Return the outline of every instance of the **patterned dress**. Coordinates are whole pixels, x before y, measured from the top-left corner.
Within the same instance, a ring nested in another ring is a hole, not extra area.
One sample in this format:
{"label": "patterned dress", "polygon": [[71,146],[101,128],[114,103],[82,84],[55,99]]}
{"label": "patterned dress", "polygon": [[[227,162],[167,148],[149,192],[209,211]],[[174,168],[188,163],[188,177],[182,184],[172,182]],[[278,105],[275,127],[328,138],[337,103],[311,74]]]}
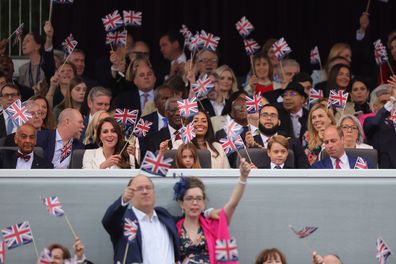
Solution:
{"label": "patterned dress", "polygon": [[210,264],[210,261],[208,253],[207,242],[203,232],[201,228],[199,228],[198,233],[199,237],[195,245],[189,237],[183,225],[180,239],[181,245],[180,247],[181,257],[183,261],[182,264],[191,264],[195,263],[204,264]]}

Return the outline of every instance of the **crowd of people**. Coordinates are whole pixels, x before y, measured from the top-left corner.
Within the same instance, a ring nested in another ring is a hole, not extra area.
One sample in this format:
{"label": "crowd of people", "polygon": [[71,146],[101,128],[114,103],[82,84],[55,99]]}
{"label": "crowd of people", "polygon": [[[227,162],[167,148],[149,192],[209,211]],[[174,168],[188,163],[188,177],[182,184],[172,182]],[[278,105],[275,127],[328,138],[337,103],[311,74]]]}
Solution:
{"label": "crowd of people", "polygon": [[[245,187],[250,169],[331,169],[396,168],[396,76],[391,73],[396,71],[396,31],[392,31],[388,36],[389,64],[380,65],[381,70],[362,76],[356,75],[350,65],[353,58],[351,46],[346,43],[335,43],[332,47],[323,70],[309,74],[301,68],[298,62],[290,57],[278,61],[272,48],[275,39],[266,40],[261,51],[251,57],[252,68],[241,81],[229,66],[220,64],[218,55],[214,50],[202,49],[193,54],[186,54],[183,35],[176,31],[164,33],[158,43],[164,58],[169,62],[166,69],[154,69],[150,61],[150,48],[143,40],[136,40],[129,33],[125,47],[115,47],[110,52],[107,64],[99,70],[105,73],[100,81],[85,75],[85,52],[76,48],[65,62],[65,54],[54,49],[53,39],[54,29],[50,21],[44,24],[45,41],[32,31],[25,35],[22,44],[22,51],[29,61],[19,68],[18,78],[14,79],[14,63],[6,54],[6,41],[0,42],[0,102],[2,111],[0,117],[0,168],[16,169],[45,168],[70,169],[73,153],[78,150],[85,150],[82,161],[82,169],[139,169],[147,151],[163,155],[175,150],[174,168],[202,169],[201,153],[209,153],[209,169],[240,168],[241,177],[229,200],[222,209],[203,214],[206,197],[204,184],[200,179],[192,177],[182,178],[175,186],[175,198],[185,214],[176,221],[165,209],[155,207],[154,185],[150,178],[140,175],[134,177],[118,199],[108,209],[102,221],[104,227],[109,234],[114,248],[114,262],[123,260],[126,244],[130,247],[126,262],[173,263],[178,260],[190,263],[215,263],[215,244],[217,239],[229,239],[228,226]],[[215,88],[199,101],[199,111],[189,119],[181,115],[177,100],[195,97],[193,84],[206,74]],[[114,118],[116,109],[138,110],[138,117],[153,124],[144,137],[130,135],[126,126]],[[238,151],[229,153],[221,140],[229,134],[224,128],[232,120],[242,127],[241,138],[246,152],[254,156],[245,160]],[[19,99],[24,102],[32,117],[24,124],[18,126],[6,110]],[[277,249],[268,249],[258,254],[256,263],[287,263],[285,256]],[[372,42],[366,33],[368,14],[363,12],[355,44],[372,51],[366,44]],[[135,238],[138,242],[129,244],[122,231],[124,218],[130,218],[140,226]],[[346,91],[350,95],[344,107],[335,109],[328,104],[329,91]],[[192,121],[196,136],[189,142],[183,142],[179,129]],[[255,95],[260,96],[261,106],[254,114],[247,111],[247,99]],[[335,254],[323,257],[313,254],[313,263],[342,263]],[[52,245],[50,251],[60,251],[66,260],[71,254],[59,245]],[[323,98],[311,102],[312,88],[323,93]],[[76,252],[84,246],[77,241]],[[41,148],[42,153],[36,151],[35,147]],[[152,255],[150,251],[163,253]]]}

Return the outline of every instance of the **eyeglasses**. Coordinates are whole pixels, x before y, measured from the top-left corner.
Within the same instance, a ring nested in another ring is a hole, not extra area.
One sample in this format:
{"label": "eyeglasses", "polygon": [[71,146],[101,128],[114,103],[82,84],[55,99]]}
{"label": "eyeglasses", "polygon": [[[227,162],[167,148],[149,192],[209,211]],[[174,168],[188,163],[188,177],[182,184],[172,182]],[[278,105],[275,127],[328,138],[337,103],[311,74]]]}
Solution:
{"label": "eyeglasses", "polygon": [[299,94],[295,91],[289,91],[284,93],[283,94],[282,96],[284,96],[282,97],[289,96],[293,97]]}
{"label": "eyeglasses", "polygon": [[211,63],[217,63],[218,61],[218,59],[214,58],[210,59],[204,58],[205,59],[200,59],[198,62],[206,64]]}
{"label": "eyeglasses", "polygon": [[193,196],[188,196],[186,197],[182,200],[189,202],[197,201],[195,202],[199,203],[202,202],[204,199],[202,196],[192,197]]}
{"label": "eyeglasses", "polygon": [[264,112],[260,114],[260,117],[266,118],[270,118],[273,119],[278,118],[278,114],[274,113],[270,113]]}
{"label": "eyeglasses", "polygon": [[344,130],[348,130],[350,129],[353,130],[358,130],[358,127],[354,125],[351,126],[347,125],[343,125],[340,127]]}
{"label": "eyeglasses", "polygon": [[8,94],[2,94],[1,97],[7,98],[11,97],[12,98],[18,97],[19,95],[19,93],[10,93]]}
{"label": "eyeglasses", "polygon": [[138,186],[137,189],[136,187],[134,191],[137,192],[143,192],[144,190],[151,191],[155,188],[154,187],[150,185],[146,185],[148,186]]}

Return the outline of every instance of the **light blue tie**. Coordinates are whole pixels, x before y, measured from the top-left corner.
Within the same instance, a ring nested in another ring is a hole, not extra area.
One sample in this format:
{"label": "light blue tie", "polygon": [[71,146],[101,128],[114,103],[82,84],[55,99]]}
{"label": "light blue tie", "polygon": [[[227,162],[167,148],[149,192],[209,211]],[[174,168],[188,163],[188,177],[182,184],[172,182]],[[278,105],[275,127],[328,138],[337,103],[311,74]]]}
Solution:
{"label": "light blue tie", "polygon": [[163,117],[162,119],[163,123],[163,127],[167,127],[169,123],[168,120],[168,118],[167,117]]}

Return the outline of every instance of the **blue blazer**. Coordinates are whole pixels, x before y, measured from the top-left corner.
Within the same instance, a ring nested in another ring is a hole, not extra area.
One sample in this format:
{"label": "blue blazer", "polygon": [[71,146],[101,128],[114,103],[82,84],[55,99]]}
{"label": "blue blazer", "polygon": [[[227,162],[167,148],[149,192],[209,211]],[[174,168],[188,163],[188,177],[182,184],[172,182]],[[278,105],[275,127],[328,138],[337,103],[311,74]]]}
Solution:
{"label": "blue blazer", "polygon": [[148,133],[146,134],[148,135],[155,134],[153,133],[158,132],[158,125],[159,121],[157,111],[155,111],[151,113],[142,117],[143,120],[146,121],[152,122],[152,124]]}
{"label": "blue blazer", "polygon": [[[312,166],[313,169],[333,169],[333,166],[330,157],[328,157],[326,158],[315,162]],[[348,159],[349,163],[350,169],[354,169],[357,160],[357,156],[347,154]],[[369,169],[373,169],[375,168],[371,162],[363,157],[362,157],[365,161],[367,164]]]}
{"label": "blue blazer", "polygon": [[[132,209],[128,209],[130,206],[121,206],[121,197],[119,197],[107,210],[102,220],[103,226],[110,236],[113,245],[114,255],[114,264],[118,261],[122,262],[125,253],[126,245],[129,242],[123,234],[124,219],[129,218],[137,223],[138,229],[135,240],[130,243],[127,256],[126,263],[143,263],[142,248],[142,237],[138,221]],[[180,245],[178,233],[176,227],[176,219],[165,209],[161,207],[156,207],[155,210],[161,223],[164,224],[169,234],[174,246],[175,262],[179,259],[179,255],[178,250]],[[154,236],[152,239],[156,239]]]}
{"label": "blue blazer", "polygon": [[[44,151],[44,157],[47,161],[52,162],[53,156],[54,156],[56,135],[56,130],[43,130],[37,132],[37,141],[36,145],[41,147]],[[79,141],[75,139],[74,138],[72,145],[72,150],[79,149],[84,149],[85,147],[86,146]]]}

